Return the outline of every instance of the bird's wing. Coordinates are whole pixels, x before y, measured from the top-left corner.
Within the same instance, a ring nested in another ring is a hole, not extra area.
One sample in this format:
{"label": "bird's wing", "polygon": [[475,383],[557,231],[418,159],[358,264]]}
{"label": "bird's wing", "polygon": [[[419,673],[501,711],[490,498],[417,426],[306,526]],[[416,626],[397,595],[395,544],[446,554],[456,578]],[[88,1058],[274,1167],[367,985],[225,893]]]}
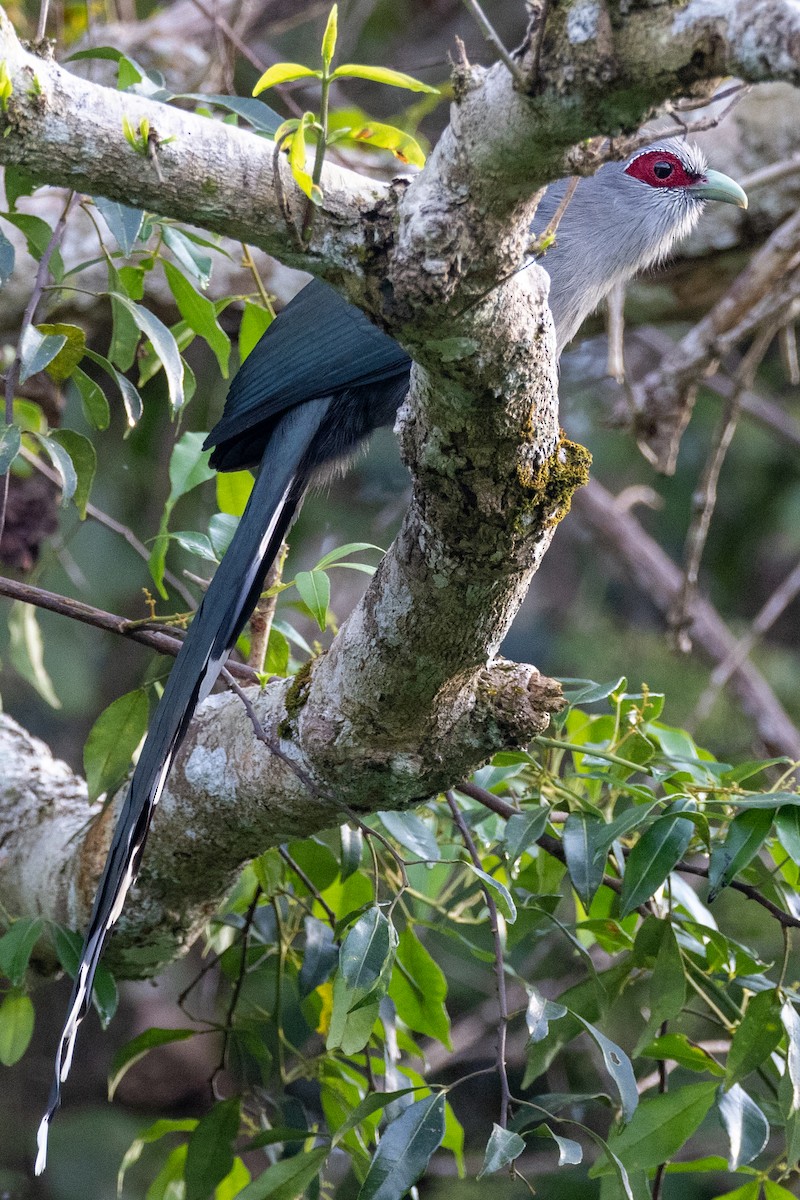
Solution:
{"label": "bird's wing", "polygon": [[205,446],[214,446],[237,437],[255,425],[304,401],[346,389],[379,383],[409,373],[410,359],[400,346],[375,326],[357,309],[324,283],[314,279],[283,310],[246,359],[233,381],[222,417],[208,436]]}
{"label": "bird's wing", "polygon": [[120,811],[83,946],[66,1019],[56,1055],[55,1075],[45,1116],[39,1126],[36,1171],[39,1175],[45,1167],[49,1124],[60,1103],[61,1086],[69,1073],[77,1030],[90,1005],[94,977],[107,935],[119,916],[128,890],[135,880],[153,814],[177,750],[198,704],[208,695],[260,593],[267,570],[275,558],[305,488],[304,463],[332,405],[331,397],[323,397],[295,407],[278,420],[267,444],[251,496],[228,549],[192,621],[153,718],[124,803]]}

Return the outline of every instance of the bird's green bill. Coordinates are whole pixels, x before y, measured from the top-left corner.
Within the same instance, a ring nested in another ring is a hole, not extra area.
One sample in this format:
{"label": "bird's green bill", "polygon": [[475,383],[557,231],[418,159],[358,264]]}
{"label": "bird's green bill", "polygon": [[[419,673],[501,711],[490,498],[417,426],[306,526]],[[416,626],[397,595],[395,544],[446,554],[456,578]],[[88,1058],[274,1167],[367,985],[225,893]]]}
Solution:
{"label": "bird's green bill", "polygon": [[703,178],[697,183],[691,185],[689,189],[694,196],[708,200],[715,200],[734,204],[744,209],[748,208],[748,201],[746,193],[733,179],[723,173],[712,170],[707,170]]}

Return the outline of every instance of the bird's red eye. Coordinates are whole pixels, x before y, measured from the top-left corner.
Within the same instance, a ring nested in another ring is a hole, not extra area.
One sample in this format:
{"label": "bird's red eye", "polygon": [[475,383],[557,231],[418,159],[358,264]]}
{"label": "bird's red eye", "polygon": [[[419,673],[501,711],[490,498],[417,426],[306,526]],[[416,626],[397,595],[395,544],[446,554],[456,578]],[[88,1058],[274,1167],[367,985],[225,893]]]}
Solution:
{"label": "bird's red eye", "polygon": [[691,173],[677,155],[663,151],[647,151],[636,156],[625,169],[626,174],[652,187],[666,187],[675,188],[686,187],[696,182],[699,177],[696,173]]}

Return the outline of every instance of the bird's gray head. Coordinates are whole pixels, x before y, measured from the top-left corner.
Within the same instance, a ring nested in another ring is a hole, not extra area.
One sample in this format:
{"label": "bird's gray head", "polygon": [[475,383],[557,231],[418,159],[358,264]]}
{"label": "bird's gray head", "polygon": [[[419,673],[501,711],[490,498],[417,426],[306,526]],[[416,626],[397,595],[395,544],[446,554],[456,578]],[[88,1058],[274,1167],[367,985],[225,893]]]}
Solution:
{"label": "bird's gray head", "polygon": [[[550,305],[555,322],[558,354],[573,336],[582,322],[614,285],[663,260],[674,244],[692,231],[709,199],[748,207],[745,193],[730,177],[709,169],[703,154],[696,145],[670,141],[654,143],[622,162],[605,164],[594,176],[580,181],[558,228],[555,244],[541,261],[551,278]],[[536,214],[532,230],[541,234],[554,214],[568,183],[562,179],[548,188]]]}

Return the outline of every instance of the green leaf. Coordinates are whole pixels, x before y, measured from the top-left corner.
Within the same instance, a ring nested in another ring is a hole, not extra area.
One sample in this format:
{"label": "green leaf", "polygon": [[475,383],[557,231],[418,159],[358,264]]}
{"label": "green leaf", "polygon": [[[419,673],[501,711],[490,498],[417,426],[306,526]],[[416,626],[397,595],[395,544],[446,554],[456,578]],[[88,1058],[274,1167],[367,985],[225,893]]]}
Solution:
{"label": "green leaf", "polygon": [[295,63],[286,62],[274,64],[261,76],[253,88],[252,95],[256,96],[266,89],[299,79],[312,77],[321,78],[323,72]]}
{"label": "green leaf", "polygon": [[[180,230],[165,223],[162,227],[163,239],[178,261],[204,291],[210,284],[212,268],[212,259],[207,253],[203,253],[198,245],[194,243],[190,237]],[[218,311],[215,306],[215,316]]]}
{"label": "green leaf", "polygon": [[399,1017],[412,1030],[435,1038],[450,1050],[450,1023],[445,1003],[448,988],[445,975],[409,925],[400,934],[396,960],[389,988],[389,995],[393,1001]]}
{"label": "green leaf", "polygon": [[14,461],[20,449],[21,443],[21,431],[16,425],[7,425],[0,422],[0,476],[5,475]]}
{"label": "green leaf", "polygon": [[110,410],[107,398],[99,385],[86,374],[81,368],[76,366],[72,371],[70,378],[70,383],[74,384],[80,398],[84,415],[88,423],[98,430],[106,430],[110,423]]}
{"label": "green leaf", "polygon": [[284,677],[289,674],[289,666],[290,650],[287,638],[273,624],[270,630],[266,657],[264,667],[266,674]]}
{"label": "green leaf", "polygon": [[[170,402],[173,412],[178,412],[184,403],[184,366],[173,334],[155,315],[120,292],[110,293],[113,302],[122,307],[149,340],[164,369]],[[111,353],[109,357],[116,361],[115,356]]]}
{"label": "green leaf", "polygon": [[103,197],[94,197],[93,201],[126,258],[131,255],[143,224],[145,214],[142,210],[130,207]]}
{"label": "green leaf", "polygon": [[85,743],[83,757],[90,802],[94,802],[100,795],[113,792],[125,778],[130,767],[133,754],[146,733],[149,711],[147,696],[143,689],[137,689],[118,698],[102,712],[93,725]]}
{"label": "green leaf", "polygon": [[368,997],[360,999],[349,990],[340,972],[336,973],[333,985],[333,1004],[326,1046],[328,1051],[340,1048],[344,1055],[353,1055],[363,1050],[372,1035],[374,1025],[378,1018],[381,995],[379,988]]}
{"label": "green leaf", "polygon": [[209,536],[213,549],[220,560],[226,552],[231,542],[239,522],[238,518],[226,513],[217,513],[209,520]]}
{"label": "green leaf", "polygon": [[596,1027],[577,1012],[572,1009],[572,1015],[577,1018],[593,1039],[601,1051],[606,1069],[614,1081],[620,1097],[622,1108],[622,1115],[625,1122],[631,1121],[639,1101],[635,1078],[629,1057],[619,1046],[604,1035]]}
{"label": "green leaf", "polygon": [[434,832],[413,812],[388,811],[377,814],[389,834],[416,857],[424,860],[439,861],[440,853]]}
{"label": "green leaf", "polygon": [[118,1197],[122,1193],[125,1175],[128,1169],[138,1161],[145,1146],[153,1143],[173,1133],[191,1132],[198,1124],[197,1119],[188,1118],[184,1119],[162,1119],[155,1122],[140,1134],[131,1144],[123,1158],[118,1175],[117,1184]]}
{"label": "green leaf", "polygon": [[482,1167],[477,1176],[477,1180],[488,1174],[493,1174],[507,1166],[518,1158],[524,1151],[526,1147],[524,1139],[518,1134],[495,1123],[486,1148]]}
{"label": "green leaf", "polygon": [[47,454],[60,477],[62,496],[62,505],[65,506],[75,494],[78,484],[78,477],[70,456],[66,449],[50,434],[46,436],[35,432],[34,436]]}
{"label": "green leaf", "polygon": [[602,882],[608,849],[604,835],[606,826],[601,817],[585,812],[571,812],[563,827],[563,846],[567,867],[572,884],[585,908],[589,908],[592,900]]}
{"label": "green leaf", "polygon": [[234,1097],[218,1103],[203,1117],[189,1139],[184,1174],[186,1189],[186,1200],[204,1200],[229,1173],[234,1162],[233,1143],[238,1134],[240,1119],[240,1097]]}
{"label": "green leaf", "polygon": [[492,896],[498,909],[508,922],[513,924],[517,917],[517,911],[513,898],[505,885],[491,875],[469,863],[465,863],[471,870],[475,874]]}
{"label": "green leaf", "polygon": [[205,108],[209,105],[219,106],[242,117],[256,129],[269,134],[274,134],[282,123],[282,117],[269,107],[264,102],[247,97],[200,93],[183,93],[173,97],[173,99],[189,99],[197,101]]}
{"label": "green leaf", "polygon": [[110,1068],[108,1084],[108,1099],[112,1100],[119,1084],[129,1069],[152,1049],[168,1044],[186,1040],[196,1035],[197,1030],[189,1028],[153,1028],[148,1029],[128,1042],[116,1052]]}
{"label": "green leaf", "polygon": [[219,472],[216,476],[216,496],[217,504],[221,512],[238,517],[242,517],[254,484],[254,478],[250,471],[243,470],[230,472]]}
{"label": "green leaf", "polygon": [[792,1086],[792,1096],[791,1111],[797,1111],[800,1107],[800,1016],[792,1003],[786,1000],[781,1009],[781,1020],[788,1039],[787,1066],[788,1073]]}
{"label": "green leaf", "polygon": [[404,131],[393,126],[371,121],[350,132],[346,140],[361,145],[365,144],[380,149],[389,150],[399,161],[422,168],[425,162],[425,155],[416,139]]}
{"label": "green leaf", "polygon": [[87,349],[86,356],[99,365],[110,375],[120,391],[125,409],[128,428],[132,428],[138,423],[143,411],[143,405],[140,395],[134,386],[106,357]]}
{"label": "green leaf", "polygon": [[167,594],[163,584],[166,555],[169,542],[168,523],[174,506],[180,498],[197,486],[213,477],[214,473],[207,463],[211,452],[201,449],[206,436],[201,432],[186,432],[176,443],[171,454],[169,471],[170,489],[159,527],[148,562],[152,577],[161,596],[166,599]]}
{"label": "green leaf", "polygon": [[392,924],[377,906],[373,906],[351,927],[341,947],[339,967],[342,978],[348,990],[357,997],[366,997],[391,970],[397,945],[397,935]]}
{"label": "green leaf", "polygon": [[430,94],[439,94],[439,89],[427,85],[406,74],[386,68],[375,66],[368,66],[357,64],[346,64],[337,68],[332,75],[332,79],[343,78],[357,78],[376,82],[417,92],[422,92]]}
{"label": "green leaf", "polygon": [[536,1043],[544,1040],[549,1035],[549,1025],[551,1021],[558,1020],[567,1015],[568,1009],[563,1005],[545,998],[533,987],[529,985],[528,990],[529,1000],[526,1012],[526,1022],[529,1032],[530,1043]]}
{"label": "green leaf", "polygon": [[20,383],[24,383],[33,375],[45,369],[56,357],[68,341],[63,334],[55,335],[43,335],[34,325],[27,325],[24,329],[20,339],[18,351],[20,358]]}
{"label": "green leaf", "polygon": [[[118,995],[116,984],[109,970],[101,962],[97,969],[93,987],[93,1002],[104,1028],[108,1025],[117,1009]],[[78,933],[53,923],[50,927],[58,959],[66,972],[72,977],[76,975],[83,945],[83,937]]]}
{"label": "green leaf", "polygon": [[759,1180],[754,1180],[739,1188],[716,1197],[716,1200],[759,1200],[761,1193],[761,1186]]}
{"label": "green leaf", "polygon": [[777,836],[782,846],[795,862],[800,862],[800,808],[786,806],[780,808],[776,814],[775,821]]}
{"label": "green leaf", "polygon": [[13,245],[1,231],[0,234],[0,291],[13,275],[15,263],[15,250]]}
{"label": "green leaf", "polygon": [[741,1080],[764,1063],[778,1044],[783,1034],[781,1019],[781,998],[776,988],[759,992],[750,998],[743,1017],[733,1037],[726,1064],[726,1082],[728,1086]]}
{"label": "green leaf", "polygon": [[165,260],[163,266],[170,288],[182,317],[193,330],[207,342],[215,355],[223,378],[228,378],[228,366],[231,346],[230,340],[217,321],[215,305],[195,290],[178,269]]}
{"label": "green leaf", "polygon": [[29,683],[50,707],[57,709],[61,707],[61,703],[56,694],[44,664],[43,653],[43,642],[34,607],[15,601],[8,622],[10,636],[9,657],[16,672]]}
{"label": "green leaf", "polygon": [[709,866],[709,903],[717,896],[755,856],[769,833],[775,813],[773,809],[752,808],[737,815],[730,824],[724,844],[713,849]]}
{"label": "green leaf", "polygon": [[328,1147],[319,1147],[280,1161],[269,1167],[238,1194],[235,1200],[295,1200],[304,1193],[306,1189],[319,1172],[328,1154]]}
{"label": "green leaf", "polygon": [[79,327],[72,324],[56,323],[39,323],[35,326],[39,333],[45,336],[65,336],[66,342],[62,348],[52,360],[46,368],[48,374],[57,382],[62,382],[70,376],[85,353],[86,339],[84,331]]}
{"label": "green leaf", "polygon": [[397,1100],[415,1092],[420,1088],[408,1087],[390,1092],[370,1092],[348,1116],[344,1122],[335,1131],[331,1144],[332,1148],[339,1144],[348,1133],[356,1128],[370,1116],[392,1104]]}
{"label": "green leaf", "polygon": [[178,531],[169,535],[171,540],[176,542],[190,553],[196,555],[204,560],[218,564],[219,558],[208,536],[194,531]]}
{"label": "green leaf", "polygon": [[688,847],[693,831],[693,822],[678,815],[670,813],[656,820],[646,831],[632,849],[626,863],[620,902],[620,916],[624,918],[651,897],[662,884]]}
{"label": "green leaf", "polygon": [[432,1155],[442,1142],[445,1130],[444,1106],[445,1098],[441,1092],[416,1102],[405,1109],[401,1115],[387,1127],[375,1153],[358,1195],[358,1200],[401,1200],[423,1173]]}
{"label": "green leaf", "polygon": [[307,127],[313,125],[315,119],[313,113],[305,113],[302,119],[298,124],[296,130],[286,142],[289,153],[289,163],[294,179],[298,186],[313,203],[318,204],[322,203],[322,192],[306,169],[306,149],[305,132]]}
{"label": "green leaf", "polygon": [[312,916],[306,916],[304,920],[305,942],[303,961],[299,977],[300,994],[305,997],[329,979],[338,961],[338,948],[334,941],[333,931],[327,923]]}
{"label": "green leaf", "polygon": [[773,1181],[765,1179],[763,1183],[764,1200],[796,1200],[795,1195],[785,1188]]}
{"label": "green leaf", "polygon": [[82,521],[86,518],[87,506],[97,467],[97,457],[95,449],[90,440],[78,432],[67,429],[58,429],[51,432],[50,440],[59,444],[69,456],[76,476],[76,486],[73,499]]}
{"label": "green leaf", "polygon": [[717,1102],[719,1113],[728,1135],[730,1145],[729,1168],[732,1172],[750,1162],[764,1149],[769,1138],[770,1130],[769,1123],[760,1108],[744,1091],[737,1083],[726,1092],[719,1090]]}
{"label": "green leaf", "polygon": [[[41,259],[51,240],[53,231],[49,224],[41,218],[30,214],[16,213],[0,213],[1,217],[19,229],[25,237],[28,251],[37,262]],[[57,248],[51,254],[49,262],[51,274],[57,283],[62,281],[64,271],[64,267],[60,252]]]}
{"label": "green leaf", "polygon": [[16,202],[20,197],[31,195],[39,185],[34,176],[19,165],[5,164],[4,169],[4,180],[7,203],[9,208],[13,210],[16,206]]}
{"label": "green leaf", "polygon": [[[671,1158],[700,1126],[715,1099],[718,1084],[708,1081],[672,1089],[666,1093],[642,1100],[632,1118],[623,1130],[609,1134],[608,1146],[628,1170],[648,1170]],[[590,1170],[590,1175],[607,1173],[610,1167],[606,1162]]]}
{"label": "green leaf", "polygon": [[706,1072],[719,1076],[724,1075],[724,1070],[709,1053],[700,1046],[689,1040],[684,1034],[674,1033],[658,1037],[643,1048],[642,1056],[664,1061],[670,1060],[683,1067],[693,1071]]}
{"label": "green leaf", "polygon": [[240,363],[244,362],[271,324],[273,317],[269,310],[262,306],[249,301],[245,301],[239,333],[238,347]]}
{"label": "green leaf", "polygon": [[330,67],[335,51],[337,36],[338,14],[338,7],[335,3],[331,9],[326,26],[322,42],[322,58],[326,68]]}
{"label": "green leaf", "polygon": [[[340,876],[343,882],[359,869],[362,857],[364,842],[363,835],[360,829],[344,823],[339,828],[340,845],[341,849]],[[286,643],[287,655],[288,657],[288,643]]]}
{"label": "green leaf", "polygon": [[42,933],[43,923],[40,918],[19,918],[13,922],[8,930],[0,939],[0,971],[15,987],[23,984],[31,954]]}
{"label": "green leaf", "polygon": [[327,612],[330,600],[330,581],[324,571],[300,571],[295,578],[294,582],[300,597],[316,620],[321,630],[325,630],[327,622]]}
{"label": "green leaf", "polygon": [[343,558],[350,554],[363,552],[369,550],[374,550],[383,555],[385,552],[382,548],[374,544],[357,542],[358,543],[349,543],[338,547],[324,555],[315,565],[314,570],[324,570],[337,563]]}
{"label": "green leaf", "polygon": [[577,1165],[581,1163],[583,1158],[583,1151],[581,1145],[576,1141],[556,1134],[549,1126],[545,1126],[552,1139],[557,1143],[559,1150],[559,1157],[558,1166]]}
{"label": "green leaf", "polygon": [[507,821],[504,836],[504,842],[509,862],[514,863],[527,850],[534,845],[545,829],[551,812],[546,806],[512,815]]}
{"label": "green leaf", "polygon": [[30,998],[24,993],[16,989],[8,992],[0,1005],[0,1063],[5,1066],[12,1066],[21,1059],[28,1047],[32,1036],[34,1025],[34,1009]]}

